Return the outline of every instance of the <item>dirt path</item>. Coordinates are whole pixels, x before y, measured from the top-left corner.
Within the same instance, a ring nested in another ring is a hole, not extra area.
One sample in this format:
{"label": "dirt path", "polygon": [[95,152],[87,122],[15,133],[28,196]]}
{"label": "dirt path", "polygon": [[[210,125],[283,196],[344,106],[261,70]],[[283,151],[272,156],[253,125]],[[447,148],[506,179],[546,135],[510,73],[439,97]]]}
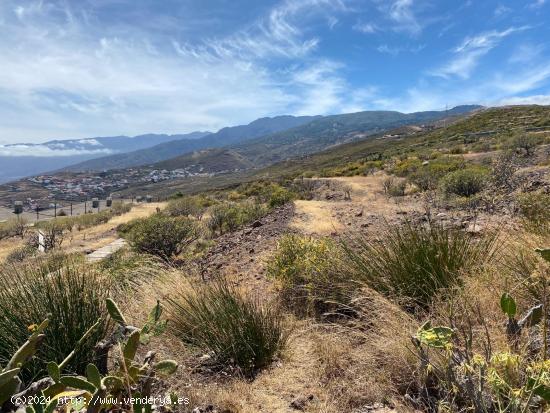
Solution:
{"label": "dirt path", "polygon": [[[320,199],[309,201],[295,201],[296,207],[295,216],[290,224],[290,228],[305,234],[326,236],[327,235],[335,235],[345,230],[358,231],[363,231],[369,228],[373,229],[385,221],[392,221],[400,217],[420,208],[421,201],[415,197],[397,198],[390,198],[384,194],[383,188],[384,174],[377,174],[368,176],[343,177],[323,179],[334,189],[320,192]],[[342,188],[350,188],[351,199],[345,200]]]}
{"label": "dirt path", "polygon": [[[64,251],[71,253],[89,253],[111,244],[119,238],[115,228],[119,225],[125,223],[137,218],[146,217],[156,212],[158,208],[163,209],[166,203],[143,203],[135,205],[130,212],[113,218],[109,222],[80,231],[73,230],[73,232],[67,234],[62,245]],[[8,255],[13,251],[23,246],[24,240],[20,238],[11,238],[0,241],[0,262],[3,262]]]}
{"label": "dirt path", "polygon": [[79,232],[75,231],[68,235],[66,243],[63,246],[67,252],[82,252],[89,253],[110,244],[119,238],[115,228],[119,225],[128,222],[134,219],[146,217],[156,212],[157,208],[163,208],[165,203],[144,203],[135,205],[129,213],[114,217],[108,222]]}

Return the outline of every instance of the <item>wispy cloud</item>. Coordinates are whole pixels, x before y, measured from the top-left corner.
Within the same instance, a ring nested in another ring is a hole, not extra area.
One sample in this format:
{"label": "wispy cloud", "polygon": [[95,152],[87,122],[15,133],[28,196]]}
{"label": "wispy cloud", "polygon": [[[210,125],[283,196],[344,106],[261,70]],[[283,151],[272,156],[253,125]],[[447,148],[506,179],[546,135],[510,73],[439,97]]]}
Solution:
{"label": "wispy cloud", "polygon": [[398,24],[397,28],[416,34],[420,32],[422,28],[417,19],[414,13],[412,7],[415,1],[411,0],[395,0],[390,7],[389,12],[390,17]]}
{"label": "wispy cloud", "polygon": [[413,47],[407,46],[390,46],[386,44],[380,44],[376,50],[381,53],[388,54],[394,56],[396,56],[403,52],[414,53],[418,53],[424,49],[425,45],[421,44]]}
{"label": "wispy cloud", "polygon": [[453,49],[454,57],[446,64],[430,72],[434,75],[446,78],[456,76],[467,80],[477,65],[479,60],[499,44],[502,39],[514,33],[529,29],[528,25],[522,27],[511,27],[505,30],[499,31],[495,30],[484,32],[475,36],[465,38],[461,44]]}
{"label": "wispy cloud", "polygon": [[359,32],[368,34],[372,34],[380,30],[378,26],[376,24],[372,23],[367,23],[357,22],[353,27],[353,29]]}
{"label": "wispy cloud", "polygon": [[543,7],[547,2],[547,0],[536,0],[532,2],[528,5],[529,8],[536,9]]}
{"label": "wispy cloud", "polygon": [[42,157],[64,157],[80,155],[88,155],[101,156],[113,153],[111,150],[105,148],[93,150],[89,149],[57,148],[45,145],[30,145],[14,145],[4,146],[0,145],[0,156],[19,156]]}
{"label": "wispy cloud", "polygon": [[[305,19],[316,13],[322,13],[326,10],[330,11],[345,10],[346,6],[342,1],[334,0],[288,0],[271,10],[267,17],[260,19],[246,29],[238,31],[232,35],[220,38],[212,38],[197,46],[187,45],[178,45],[178,52],[183,53],[188,53],[194,56],[202,56],[206,58],[231,58],[248,59],[267,58],[275,56],[290,58],[298,58],[303,57],[316,49],[320,40],[315,36],[306,36],[301,28]],[[329,23],[333,28],[337,22],[334,16],[328,15]]]}
{"label": "wispy cloud", "polygon": [[[331,12],[345,11],[345,6],[341,1],[327,0],[284,1],[248,27],[225,36],[190,44],[168,36],[151,36],[130,25],[122,27],[104,27],[95,10],[73,9],[64,1],[6,0],[0,7],[3,35],[0,41],[0,110],[3,114],[0,136],[25,140],[122,134],[133,135],[152,131],[174,133],[196,130],[213,130],[228,125],[248,122],[258,117],[295,111],[301,113],[318,110],[315,114],[337,111],[342,91],[338,84],[343,81],[334,69],[326,70],[311,81],[310,85],[317,85],[328,95],[312,97],[312,92],[301,86],[299,76],[287,70],[272,71],[264,63],[265,59],[287,59],[290,65],[305,58],[315,50],[319,39],[304,32],[300,23],[314,17],[327,17]],[[316,59],[310,57],[308,65],[315,66]],[[323,59],[322,66],[331,60]],[[300,63],[297,71],[306,66]]]}
{"label": "wispy cloud", "polygon": [[542,54],[546,47],[542,44],[535,44],[525,43],[514,49],[509,59],[509,63],[527,63],[531,62],[535,60]]}
{"label": "wispy cloud", "polygon": [[498,18],[502,17],[512,12],[512,9],[511,8],[501,4],[497,6],[494,12],[494,16]]}

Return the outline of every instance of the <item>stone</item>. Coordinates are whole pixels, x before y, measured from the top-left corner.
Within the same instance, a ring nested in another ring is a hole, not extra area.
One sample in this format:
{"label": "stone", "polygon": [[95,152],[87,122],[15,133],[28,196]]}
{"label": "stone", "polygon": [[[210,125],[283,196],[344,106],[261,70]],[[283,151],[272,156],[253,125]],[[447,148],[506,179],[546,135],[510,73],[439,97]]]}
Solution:
{"label": "stone", "polygon": [[484,228],[482,225],[478,224],[471,224],[466,228],[466,232],[476,234],[482,232]]}
{"label": "stone", "polygon": [[264,225],[263,224],[261,221],[257,220],[255,221],[251,224],[252,229],[253,228],[258,228]]}
{"label": "stone", "polygon": [[296,410],[304,411],[308,403],[309,404],[312,400],[313,402],[314,396],[312,395],[308,395],[310,396],[304,396],[298,397],[290,403],[290,407]]}

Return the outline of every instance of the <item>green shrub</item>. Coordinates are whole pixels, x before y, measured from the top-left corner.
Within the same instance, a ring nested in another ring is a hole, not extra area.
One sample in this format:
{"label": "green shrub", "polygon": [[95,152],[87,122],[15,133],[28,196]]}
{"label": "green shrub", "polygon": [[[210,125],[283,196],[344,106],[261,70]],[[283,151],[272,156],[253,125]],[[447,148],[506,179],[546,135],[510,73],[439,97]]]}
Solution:
{"label": "green shrub", "polygon": [[295,197],[293,193],[287,189],[283,187],[279,187],[274,189],[269,198],[268,205],[273,208],[281,206],[294,199]]}
{"label": "green shrub", "polygon": [[181,216],[187,217],[189,216],[193,216],[200,220],[206,210],[213,203],[210,199],[200,196],[188,196],[171,200],[168,204],[164,212],[169,215],[174,217]]}
{"label": "green shrub", "polygon": [[429,161],[418,168],[409,175],[409,181],[418,187],[419,189],[424,191],[429,190],[433,190],[437,188],[441,179],[451,172],[458,170],[464,166],[464,162],[462,158],[452,157],[444,156],[446,157],[439,157]]}
{"label": "green shrub", "polygon": [[295,194],[288,189],[278,184],[273,182],[259,181],[244,185],[239,191],[239,192],[246,197],[255,197],[258,203],[266,203],[271,207],[278,207],[295,198]]}
{"label": "green shrub", "polygon": [[284,325],[283,316],[276,305],[267,304],[245,296],[237,291],[224,280],[219,280],[213,283],[178,291],[168,302],[172,331],[184,341],[214,355],[216,361],[221,365],[232,364],[240,368],[244,374],[251,374],[255,371],[268,365],[278,354],[286,344],[287,334]]}
{"label": "green shrub", "polygon": [[446,175],[441,182],[444,193],[448,195],[454,195],[468,197],[476,194],[483,190],[486,184],[488,175],[486,170],[478,167],[471,167],[469,168],[457,170]]}
{"label": "green shrub", "polygon": [[129,228],[123,234],[132,248],[137,251],[155,255],[163,259],[168,260],[180,254],[190,244],[197,239],[198,231],[195,222],[189,218],[177,217],[170,217],[160,214],[155,214],[150,217],[139,219],[132,223]]}
{"label": "green shrub", "polygon": [[524,223],[527,229],[533,232],[544,235],[550,233],[550,194],[546,194],[541,192],[532,192],[534,193],[523,194],[518,197],[518,204],[521,216],[523,217]]}
{"label": "green shrub", "polygon": [[261,218],[268,213],[267,208],[260,204],[252,202],[245,202],[241,203],[224,203],[213,206],[209,211],[210,216],[207,222],[207,226],[213,234],[222,234],[229,231],[229,232],[234,231],[241,227]]}
{"label": "green shrub", "polygon": [[417,158],[409,158],[400,161],[395,165],[391,172],[397,176],[404,177],[409,175],[417,170],[422,167],[422,161]]}
{"label": "green shrub", "polygon": [[354,279],[362,280],[370,287],[386,295],[405,301],[406,305],[426,307],[430,304],[435,294],[441,289],[445,289],[461,284],[461,274],[473,268],[478,268],[492,257],[496,240],[496,235],[489,235],[479,240],[474,239],[471,235],[459,229],[445,228],[438,224],[418,225],[407,223],[402,226],[396,225],[388,227],[379,241],[370,239],[363,235],[352,237],[342,242],[345,255],[345,266]]}
{"label": "green shrub", "polygon": [[404,181],[400,180],[400,181],[393,182],[388,188],[387,190],[387,194],[393,197],[400,197],[405,195],[406,185],[406,181]]}
{"label": "green shrub", "polygon": [[[0,269],[0,364],[5,365],[15,350],[27,340],[30,326],[38,324],[49,314],[50,323],[46,333],[45,345],[41,347],[36,358],[23,369],[22,378],[27,382],[45,375],[45,363],[49,361],[61,362],[73,349],[84,333],[105,314],[105,299],[109,293],[109,283],[93,269],[70,259],[56,256],[53,260],[49,257],[36,261],[29,265],[7,266]],[[103,320],[90,339],[77,348],[76,353],[67,367],[67,372],[83,374],[87,363],[95,361],[93,349],[96,343],[105,336],[108,326]]]}
{"label": "green shrub", "polygon": [[324,317],[334,315],[344,308],[349,307],[352,297],[351,292],[355,284],[341,271],[337,267],[339,252],[333,243],[327,239],[318,240],[291,234],[282,237],[278,243],[276,253],[268,262],[267,271],[268,276],[278,281],[281,295],[286,306],[295,313],[301,316],[307,316]]}
{"label": "green shrub", "polygon": [[530,136],[524,133],[518,133],[511,138],[508,145],[510,149],[514,150],[517,152],[521,152],[525,155],[528,156],[532,155],[535,148],[540,142],[539,138],[534,136]]}

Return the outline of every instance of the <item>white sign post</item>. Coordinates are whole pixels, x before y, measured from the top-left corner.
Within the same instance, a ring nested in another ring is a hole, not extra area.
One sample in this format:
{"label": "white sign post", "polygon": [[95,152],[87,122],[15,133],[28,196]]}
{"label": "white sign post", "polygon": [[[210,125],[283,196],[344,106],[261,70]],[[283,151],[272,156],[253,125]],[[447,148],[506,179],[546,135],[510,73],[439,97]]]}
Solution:
{"label": "white sign post", "polygon": [[40,230],[38,230],[38,251],[44,254],[45,250],[44,233]]}

